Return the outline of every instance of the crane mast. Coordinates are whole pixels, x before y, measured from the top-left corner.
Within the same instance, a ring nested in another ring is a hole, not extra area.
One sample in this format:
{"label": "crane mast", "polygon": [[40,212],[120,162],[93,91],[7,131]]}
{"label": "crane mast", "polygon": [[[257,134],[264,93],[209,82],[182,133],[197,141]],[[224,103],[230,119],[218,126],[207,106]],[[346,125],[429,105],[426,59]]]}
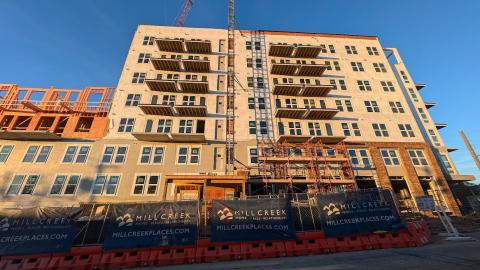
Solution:
{"label": "crane mast", "polygon": [[234,64],[235,58],[235,32],[234,34],[235,26],[234,0],[228,0],[228,59],[227,82],[227,98],[226,131],[225,154],[226,158],[225,171],[227,175],[234,173],[235,151],[235,81],[235,68]]}

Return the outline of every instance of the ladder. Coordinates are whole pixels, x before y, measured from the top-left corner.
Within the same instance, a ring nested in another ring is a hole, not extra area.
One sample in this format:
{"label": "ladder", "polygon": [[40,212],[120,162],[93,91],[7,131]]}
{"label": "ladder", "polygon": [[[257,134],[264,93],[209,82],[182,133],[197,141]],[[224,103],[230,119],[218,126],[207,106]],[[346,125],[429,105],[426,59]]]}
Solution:
{"label": "ladder", "polygon": [[[265,40],[265,35],[263,31],[251,31],[251,42],[252,50],[251,48],[252,64],[253,88],[254,99],[255,103],[255,114],[256,134],[257,150],[262,144],[265,145],[271,144],[274,139],[274,127],[272,113],[271,97],[270,92],[268,72],[267,50]],[[257,78],[263,78],[263,85],[259,85]],[[261,65],[257,68],[257,59],[261,59]],[[259,103],[259,99],[264,102]],[[260,46],[259,50],[255,49]]]}
{"label": "ladder", "polygon": [[227,83],[227,103],[226,126],[226,140],[225,144],[226,162],[225,171],[226,175],[230,175],[234,174],[235,148],[235,76],[235,32],[234,0],[229,0],[228,7],[228,21],[228,60]]}

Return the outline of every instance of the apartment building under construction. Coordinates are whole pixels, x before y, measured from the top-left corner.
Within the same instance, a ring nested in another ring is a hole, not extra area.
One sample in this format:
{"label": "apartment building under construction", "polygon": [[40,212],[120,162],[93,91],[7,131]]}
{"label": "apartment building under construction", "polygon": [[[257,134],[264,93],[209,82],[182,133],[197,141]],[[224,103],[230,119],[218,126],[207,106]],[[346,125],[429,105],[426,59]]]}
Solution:
{"label": "apartment building under construction", "polygon": [[383,48],[376,36],[240,30],[235,32],[235,159],[233,172],[226,171],[225,148],[227,101],[227,30],[140,25],[135,33],[115,93],[109,88],[88,88],[84,90],[34,89],[5,84],[0,86],[0,167],[2,204],[11,207],[38,205],[72,205],[90,202],[122,202],[226,198],[276,193],[323,192],[361,188],[388,188],[394,191],[404,208],[415,210],[415,196],[430,195],[450,213],[459,214],[459,207],[449,186],[457,182],[473,180],[473,176],[460,175],[448,154],[455,149],[445,146],[438,131],[446,125],[437,123],[429,116],[428,109],[435,103],[423,102],[419,92],[423,85],[414,82],[396,49]]}

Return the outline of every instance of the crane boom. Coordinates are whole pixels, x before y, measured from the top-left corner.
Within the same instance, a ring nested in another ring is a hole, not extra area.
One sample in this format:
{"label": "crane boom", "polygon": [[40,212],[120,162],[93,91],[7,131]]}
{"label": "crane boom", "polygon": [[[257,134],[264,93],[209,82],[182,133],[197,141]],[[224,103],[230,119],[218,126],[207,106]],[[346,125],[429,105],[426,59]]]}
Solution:
{"label": "crane boom", "polygon": [[187,17],[193,5],[194,1],[192,0],[185,0],[181,11],[177,17],[175,21],[175,26],[178,26],[183,27],[185,23]]}
{"label": "crane boom", "polygon": [[235,150],[235,81],[235,68],[234,64],[235,58],[235,40],[234,36],[235,24],[234,0],[228,0],[228,59],[227,82],[227,99],[226,130],[226,143],[225,174],[234,174]]}

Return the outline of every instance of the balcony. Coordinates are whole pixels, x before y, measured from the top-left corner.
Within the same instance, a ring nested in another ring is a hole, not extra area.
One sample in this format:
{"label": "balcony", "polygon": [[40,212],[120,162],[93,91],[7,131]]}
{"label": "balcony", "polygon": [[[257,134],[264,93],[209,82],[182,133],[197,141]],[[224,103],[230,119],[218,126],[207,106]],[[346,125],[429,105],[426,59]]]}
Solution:
{"label": "balcony", "polygon": [[301,76],[318,77],[322,76],[327,67],[328,66],[320,64],[292,63],[272,63],[271,74],[278,75]]}
{"label": "balcony", "polygon": [[437,105],[435,104],[437,103],[431,102],[424,102],[425,105],[427,109],[429,109]]}
{"label": "balcony", "polygon": [[443,128],[447,127],[447,124],[441,123],[434,123],[435,126],[437,130],[439,130]]}
{"label": "balcony", "polygon": [[142,141],[157,142],[176,142],[178,143],[183,142],[187,143],[196,142],[205,142],[206,139],[204,134],[194,133],[163,133],[141,132],[132,132],[131,134],[138,140]]}
{"label": "balcony", "polygon": [[318,136],[298,135],[282,135],[278,138],[277,142],[282,143],[286,142],[287,143],[304,143],[309,142],[316,143],[321,142],[325,144],[337,144],[343,141],[347,137],[339,136]]}
{"label": "balcony", "polygon": [[162,38],[158,39],[155,39],[157,46],[160,51],[183,53],[208,54],[210,54],[212,51],[211,41],[207,40],[193,40],[175,39],[171,39]]}
{"label": "balcony", "polygon": [[319,120],[332,119],[339,111],[336,109],[314,108],[277,108],[275,115],[275,117],[279,118],[294,119]]}
{"label": "balcony", "polygon": [[427,85],[423,83],[415,83],[415,88],[416,86],[417,91],[419,91],[425,87]]}
{"label": "balcony", "polygon": [[209,85],[208,81],[202,81],[180,80],[164,80],[148,79],[144,80],[151,91],[167,92],[182,93],[205,94],[207,94],[209,89]]}
{"label": "balcony", "polygon": [[179,117],[207,117],[207,107],[204,105],[178,105],[156,104],[139,104],[138,106],[142,111],[144,113],[148,115],[170,116]]}
{"label": "balcony", "polygon": [[284,57],[308,58],[317,58],[321,50],[321,46],[304,45],[282,44],[270,44],[269,56]]}
{"label": "balcony", "polygon": [[40,131],[18,130],[4,130],[0,131],[0,139],[9,140],[49,140],[47,141],[56,140],[60,140],[63,138],[62,137],[52,132],[46,130]]}
{"label": "balcony", "polygon": [[156,70],[172,71],[181,72],[191,72],[206,73],[210,72],[210,62],[207,58],[195,60],[196,59],[179,59],[157,58],[152,58],[151,61],[153,65]]}
{"label": "balcony", "polygon": [[274,95],[296,96],[313,97],[324,97],[333,89],[333,85],[324,85],[302,84],[275,84],[273,90]]}
{"label": "balcony", "polygon": [[472,181],[476,180],[475,176],[473,175],[464,175],[450,174],[448,177],[450,181]]}

